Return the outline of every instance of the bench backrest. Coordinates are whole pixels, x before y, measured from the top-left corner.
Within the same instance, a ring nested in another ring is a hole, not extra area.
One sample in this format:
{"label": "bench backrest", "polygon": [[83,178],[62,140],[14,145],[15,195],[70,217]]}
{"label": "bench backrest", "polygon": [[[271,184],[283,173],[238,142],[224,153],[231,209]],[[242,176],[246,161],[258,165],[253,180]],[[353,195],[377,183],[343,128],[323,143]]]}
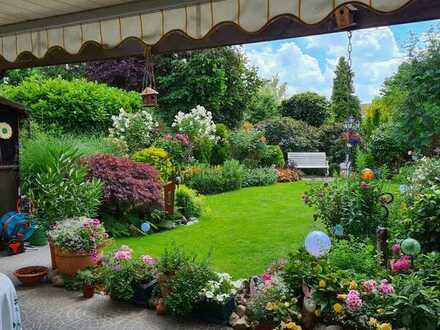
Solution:
{"label": "bench backrest", "polygon": [[318,168],[327,167],[327,161],[325,152],[288,152],[288,163],[293,165],[298,168],[305,167],[313,168],[314,167]]}

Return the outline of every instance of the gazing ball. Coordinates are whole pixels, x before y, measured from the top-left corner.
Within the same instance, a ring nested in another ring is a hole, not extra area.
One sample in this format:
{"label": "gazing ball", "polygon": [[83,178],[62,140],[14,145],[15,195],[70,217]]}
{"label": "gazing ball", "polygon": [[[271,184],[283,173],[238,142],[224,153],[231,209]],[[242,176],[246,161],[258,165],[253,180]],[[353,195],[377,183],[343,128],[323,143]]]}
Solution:
{"label": "gazing ball", "polygon": [[362,180],[369,181],[369,180],[373,180],[375,178],[375,174],[374,174],[373,170],[367,168],[363,170],[362,169],[361,176]]}
{"label": "gazing ball", "polygon": [[420,243],[416,240],[411,238],[406,238],[401,244],[401,249],[404,254],[410,256],[414,256],[420,253],[421,249]]}
{"label": "gazing ball", "polygon": [[148,223],[142,223],[141,228],[141,229],[144,233],[148,233],[151,229],[151,225]]}
{"label": "gazing ball", "polygon": [[305,243],[305,248],[308,253],[314,257],[319,258],[325,256],[330,251],[331,245],[331,241],[329,237],[324,232],[320,231],[313,231],[306,236]]}
{"label": "gazing ball", "polygon": [[344,236],[344,230],[342,225],[340,224],[336,224],[335,228],[334,233],[336,236],[340,237]]}

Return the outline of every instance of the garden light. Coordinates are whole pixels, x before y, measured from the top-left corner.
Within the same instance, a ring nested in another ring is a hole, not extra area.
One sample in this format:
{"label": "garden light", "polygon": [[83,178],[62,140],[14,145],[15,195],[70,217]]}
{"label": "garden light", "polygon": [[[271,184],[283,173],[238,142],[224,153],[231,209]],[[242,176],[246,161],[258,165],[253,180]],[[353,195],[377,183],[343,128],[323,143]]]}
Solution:
{"label": "garden light", "polygon": [[325,256],[330,251],[331,245],[331,241],[329,237],[324,232],[320,231],[313,231],[306,236],[305,243],[305,248],[308,253],[314,257],[319,258]]}
{"label": "garden light", "polygon": [[406,238],[401,244],[401,249],[404,254],[413,257],[420,253],[421,249],[420,243],[416,240],[412,238]]}

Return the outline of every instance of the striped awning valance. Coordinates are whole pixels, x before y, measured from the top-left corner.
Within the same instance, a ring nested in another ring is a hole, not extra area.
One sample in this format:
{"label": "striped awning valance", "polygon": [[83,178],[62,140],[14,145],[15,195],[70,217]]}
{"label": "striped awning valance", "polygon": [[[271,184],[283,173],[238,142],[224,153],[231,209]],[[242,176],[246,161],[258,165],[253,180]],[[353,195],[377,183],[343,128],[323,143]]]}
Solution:
{"label": "striped awning valance", "polygon": [[[15,0],[2,5],[0,16],[0,62],[7,63],[37,61],[49,57],[53,49],[69,58],[83,52],[87,45],[94,44],[102,53],[106,50],[116,49],[128,41],[135,41],[143,46],[150,45],[164,51],[238,43],[279,38],[289,36],[328,32],[335,28],[322,25],[339,6],[350,3],[354,10],[361,9],[370,13],[371,17],[390,15],[417,1],[427,4],[428,0],[359,0],[355,1],[341,0],[210,0],[189,1],[163,0],[127,1],[119,0],[74,0],[61,2],[54,0]],[[284,26],[290,33],[275,30],[263,33],[272,24],[276,25],[281,18],[286,23],[276,29],[280,30]],[[229,33],[218,33],[224,26],[228,26]],[[193,46],[188,47],[181,45],[183,41]],[[169,39],[169,45],[160,44]],[[365,26],[376,25],[363,22]],[[298,26],[298,34],[293,30]],[[287,19],[291,21],[291,25],[287,24]],[[312,33],[306,33],[308,28]],[[321,30],[317,31],[318,25]]]}

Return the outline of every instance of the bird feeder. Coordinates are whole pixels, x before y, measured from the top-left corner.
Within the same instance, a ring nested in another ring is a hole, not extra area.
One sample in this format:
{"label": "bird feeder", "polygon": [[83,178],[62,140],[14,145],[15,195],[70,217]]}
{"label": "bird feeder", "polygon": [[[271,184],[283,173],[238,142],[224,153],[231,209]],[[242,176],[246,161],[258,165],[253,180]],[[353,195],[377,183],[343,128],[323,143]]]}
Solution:
{"label": "bird feeder", "polygon": [[155,83],[154,64],[151,60],[152,57],[151,52],[151,48],[147,47],[145,50],[145,65],[143,83],[143,89],[141,93],[141,98],[142,96],[144,106],[149,107],[156,107],[158,104],[158,93],[155,89]]}
{"label": "bird feeder", "polygon": [[0,98],[0,184],[0,216],[10,211],[15,211],[19,194],[19,175],[18,171],[19,167],[19,124],[21,119],[27,117],[24,106],[1,97]]}
{"label": "bird feeder", "polygon": [[147,87],[142,91],[141,96],[142,97],[144,106],[149,107],[154,107],[158,105],[157,97],[159,93],[154,89],[150,87]]}
{"label": "bird feeder", "polygon": [[344,5],[337,9],[334,14],[336,20],[336,24],[339,29],[345,29],[351,27],[355,25],[352,9],[356,9],[351,7],[354,7],[350,5]]}

